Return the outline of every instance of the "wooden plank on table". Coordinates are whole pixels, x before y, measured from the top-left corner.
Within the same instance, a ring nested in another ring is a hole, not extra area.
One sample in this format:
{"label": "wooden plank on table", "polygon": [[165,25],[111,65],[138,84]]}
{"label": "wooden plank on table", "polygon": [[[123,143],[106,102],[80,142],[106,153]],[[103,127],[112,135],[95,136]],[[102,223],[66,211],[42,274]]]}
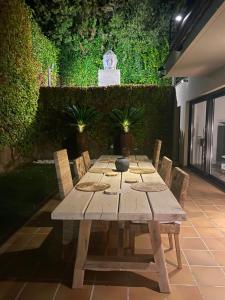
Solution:
{"label": "wooden plank on table", "polygon": [[[85,219],[98,220],[117,220],[118,218],[119,196],[119,194],[115,195],[110,195],[106,194],[103,192],[96,192],[91,201],[85,213]],[[120,173],[116,176],[105,176],[105,175],[101,178],[101,182],[108,183],[110,184],[110,188],[120,191],[121,178],[121,174]],[[114,169],[115,165],[111,163],[107,167]]]}
{"label": "wooden plank on table", "polygon": [[[61,202],[52,213],[51,216],[52,219],[65,220],[80,220],[84,218],[84,213],[94,193],[92,192],[85,192],[79,191],[74,188]],[[79,183],[83,182],[92,181],[99,181],[103,176],[103,174],[93,173],[91,173],[87,172],[82,178],[79,182]],[[102,167],[105,167],[105,163],[104,166]]]}
{"label": "wooden plank on table", "polygon": [[119,216],[119,220],[131,220],[138,221],[151,220],[152,218],[152,214],[148,199],[146,193],[144,193],[137,191],[133,190],[130,183],[125,183],[125,179],[128,178],[132,178],[137,179],[142,182],[141,176],[138,174],[134,174],[129,172],[129,171],[127,172],[122,173],[122,192],[120,197]]}
{"label": "wooden plank on table", "polygon": [[[147,193],[152,210],[154,220],[159,221],[171,222],[178,221],[186,220],[186,215],[182,208],[172,193],[168,188],[167,190],[159,192],[149,192]],[[164,183],[163,179],[160,176],[157,172],[156,173],[150,174],[142,174],[142,177],[144,182],[149,181],[157,183]]]}

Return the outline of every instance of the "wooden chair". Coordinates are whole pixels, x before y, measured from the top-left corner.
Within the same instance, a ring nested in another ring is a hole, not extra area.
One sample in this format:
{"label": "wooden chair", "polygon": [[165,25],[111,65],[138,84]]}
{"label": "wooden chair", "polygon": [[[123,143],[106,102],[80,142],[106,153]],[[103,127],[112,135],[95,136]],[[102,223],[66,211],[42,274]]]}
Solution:
{"label": "wooden chair", "polygon": [[[172,173],[171,190],[174,195],[178,201],[181,205],[182,207],[186,198],[188,186],[189,184],[189,175],[179,168],[175,167]],[[170,248],[173,249],[173,236],[174,238],[176,251],[178,266],[178,268],[182,268],[182,264],[180,246],[179,240],[180,226],[181,222],[167,223],[160,222],[160,233],[163,234],[168,234]],[[134,248],[135,238],[135,231],[134,227],[137,226],[137,222],[133,223],[132,221],[129,225],[130,225],[129,241],[129,248],[132,249]],[[138,226],[145,224],[145,222],[140,223],[139,221]]]}
{"label": "wooden chair", "polygon": [[154,147],[153,157],[152,162],[156,170],[158,170],[158,168],[160,156],[162,141],[158,139],[156,139]]}
{"label": "wooden chair", "polygon": [[171,160],[165,156],[164,156],[162,160],[159,172],[159,174],[167,185],[169,186],[170,185],[170,181],[172,166],[172,160]]}
{"label": "wooden chair", "polygon": [[[68,150],[64,149],[59,151],[54,152],[54,159],[57,177],[58,182],[60,199],[64,199],[67,194],[73,189],[73,183],[71,171],[68,156],[67,151]],[[64,222],[63,220],[63,245],[67,245],[72,241],[76,231],[77,231],[77,227],[75,222],[69,220],[65,220]]]}
{"label": "wooden chair", "polygon": [[[186,199],[187,195],[187,191],[189,184],[189,175],[178,167],[175,167],[172,173],[172,177],[171,186],[170,188],[175,197],[183,208],[183,204]],[[173,247],[173,242],[172,237],[174,236],[175,245],[177,258],[178,266],[178,268],[182,268],[182,264],[180,246],[179,240],[180,226],[181,222],[176,222],[174,223],[160,223],[160,232],[163,234],[168,234],[170,246],[171,250]]]}
{"label": "wooden chair", "polygon": [[89,153],[90,152],[86,151],[82,153],[82,158],[83,156],[84,164],[87,172],[89,170],[91,166],[91,162]]}
{"label": "wooden chair", "polygon": [[65,149],[62,150],[54,152],[54,159],[57,177],[58,182],[60,199],[64,199],[67,194],[73,189],[73,183],[70,166],[68,157],[67,150]]}
{"label": "wooden chair", "polygon": [[74,169],[76,176],[77,174],[77,179],[79,180],[85,175],[86,171],[86,170],[83,157],[79,156],[81,157],[76,158],[74,161]]}

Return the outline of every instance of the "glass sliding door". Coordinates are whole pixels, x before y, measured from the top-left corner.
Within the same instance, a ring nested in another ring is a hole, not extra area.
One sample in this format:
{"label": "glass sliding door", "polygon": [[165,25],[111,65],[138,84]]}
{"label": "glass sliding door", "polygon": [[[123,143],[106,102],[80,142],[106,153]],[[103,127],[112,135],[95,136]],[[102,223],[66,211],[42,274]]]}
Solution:
{"label": "glass sliding door", "polygon": [[189,164],[191,168],[199,171],[206,176],[224,187],[225,187],[225,94],[225,90],[223,94],[218,92],[207,96],[204,99],[191,102],[190,129],[189,158]]}
{"label": "glass sliding door", "polygon": [[215,98],[214,100],[213,119],[212,140],[212,146],[210,166],[210,174],[222,181],[225,182],[225,96],[221,96],[223,97]]}
{"label": "glass sliding door", "polygon": [[204,171],[205,167],[206,145],[206,115],[207,103],[208,102],[205,101],[193,104],[192,105],[192,114],[191,135],[191,145],[190,160],[190,164],[196,168],[202,171]]}

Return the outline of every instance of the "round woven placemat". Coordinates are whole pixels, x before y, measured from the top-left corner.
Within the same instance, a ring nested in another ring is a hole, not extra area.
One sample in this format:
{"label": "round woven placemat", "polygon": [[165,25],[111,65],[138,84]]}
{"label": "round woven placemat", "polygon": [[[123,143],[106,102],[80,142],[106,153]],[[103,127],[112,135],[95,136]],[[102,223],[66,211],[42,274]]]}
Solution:
{"label": "round woven placemat", "polygon": [[77,190],[88,192],[92,192],[103,191],[109,188],[110,188],[110,184],[101,182],[82,182],[84,183],[80,183],[75,186]]}
{"label": "round woven placemat", "polygon": [[159,183],[145,182],[138,182],[140,183],[133,184],[131,185],[132,189],[139,191],[146,192],[158,192],[163,191],[167,189],[169,189],[168,188],[166,184]]}
{"label": "round woven placemat", "polygon": [[105,176],[117,176],[119,173],[115,171],[112,171],[105,173]]}
{"label": "round woven placemat", "polygon": [[110,168],[98,168],[94,167],[96,168],[92,168],[88,170],[88,172],[95,173],[103,173],[103,174],[107,173],[112,172],[112,169]]}
{"label": "round woven placemat", "polygon": [[155,169],[153,168],[143,168],[135,167],[131,167],[129,170],[130,173],[139,174],[148,174],[155,173]]}

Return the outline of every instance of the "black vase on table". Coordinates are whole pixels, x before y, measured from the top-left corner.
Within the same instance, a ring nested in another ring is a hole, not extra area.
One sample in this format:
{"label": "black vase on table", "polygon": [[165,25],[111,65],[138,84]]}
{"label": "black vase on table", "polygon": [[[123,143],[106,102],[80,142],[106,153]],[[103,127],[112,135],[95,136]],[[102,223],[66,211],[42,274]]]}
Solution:
{"label": "black vase on table", "polygon": [[121,157],[117,158],[115,162],[116,170],[120,172],[126,172],[129,168],[129,162],[128,158],[124,157]]}

